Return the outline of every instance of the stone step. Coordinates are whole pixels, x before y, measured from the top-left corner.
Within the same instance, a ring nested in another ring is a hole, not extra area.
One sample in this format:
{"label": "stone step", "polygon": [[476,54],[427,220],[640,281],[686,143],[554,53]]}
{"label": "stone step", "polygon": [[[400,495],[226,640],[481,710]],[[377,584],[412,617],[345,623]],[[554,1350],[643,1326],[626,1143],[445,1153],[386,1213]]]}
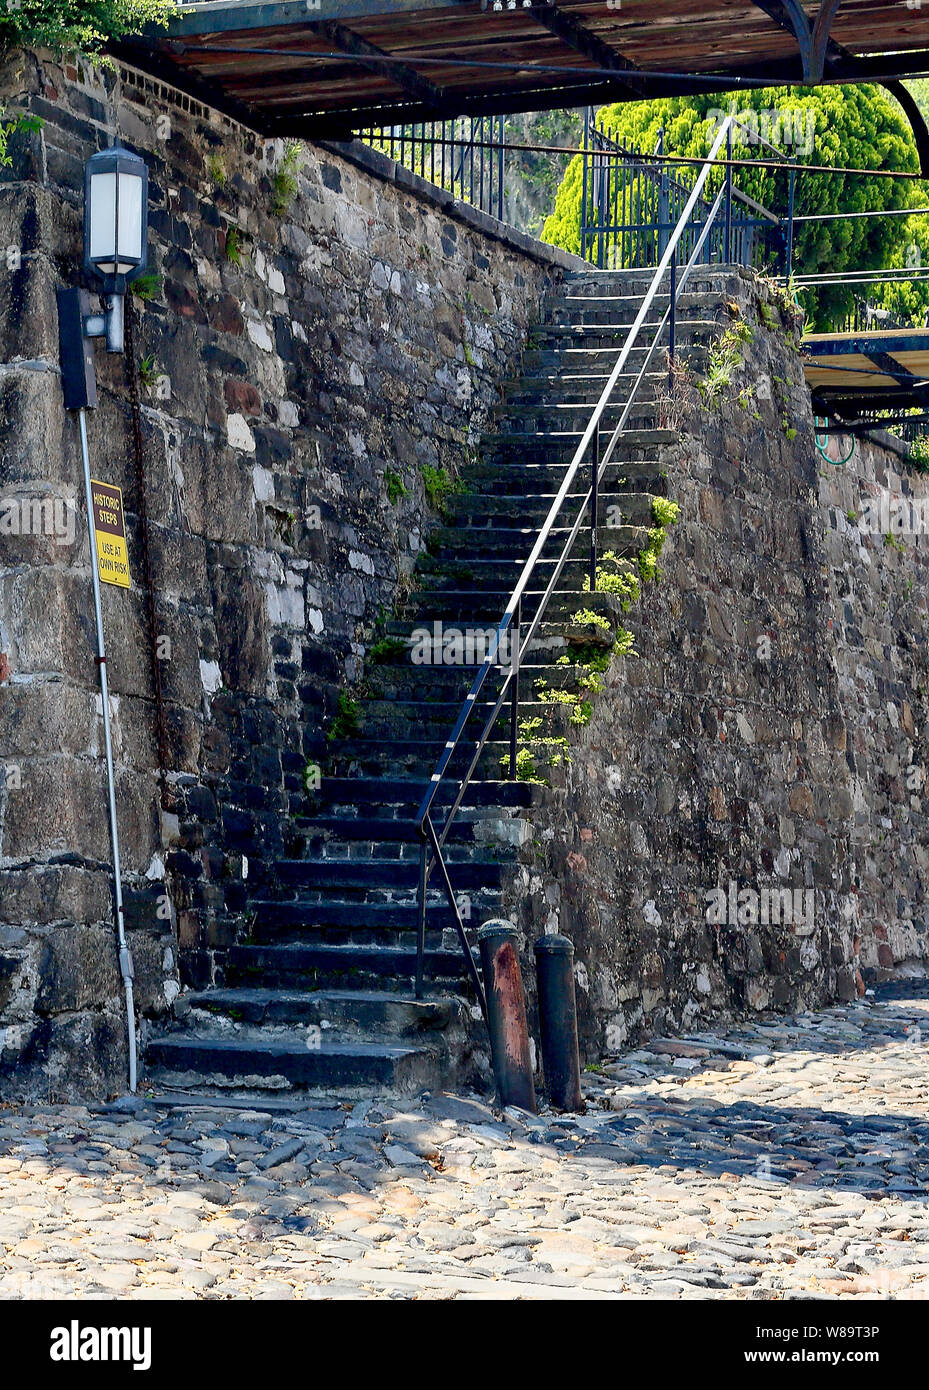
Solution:
{"label": "stone step", "polygon": [[[345,814],[334,816],[320,816],[301,821],[295,837],[304,841],[306,853],[311,855],[353,853],[382,858],[392,854],[418,860],[420,843],[417,824],[414,819],[355,816]],[[528,823],[517,817],[505,817],[505,825],[513,827],[513,833],[508,840],[494,839],[492,832],[497,823],[497,818],[469,819],[467,812],[461,812],[455,821],[445,847],[445,857],[450,862],[466,862],[469,855],[486,853],[487,849],[496,847],[499,853],[518,843],[517,830]]]}
{"label": "stone step", "polygon": [[[442,542],[447,534],[452,544],[464,545],[474,531],[494,530],[502,525],[510,529],[527,530],[537,535],[556,500],[556,492],[547,492],[520,497],[514,493],[488,494],[484,491],[457,495],[448,510],[451,525],[436,532]],[[600,518],[610,515],[613,507],[631,524],[653,525],[652,505],[657,493],[628,491],[620,493],[613,490],[612,482],[600,481],[598,504]],[[591,470],[579,470],[572,490],[562,505],[560,515],[573,524],[582,502],[591,487]],[[511,525],[518,520],[518,528]]]}
{"label": "stone step", "polygon": [[[547,298],[543,311],[542,324],[569,325],[632,324],[641,308],[643,294],[633,292],[626,286],[611,287],[606,292],[595,295],[579,293],[573,287]],[[700,291],[692,292],[688,287],[677,296],[677,314],[681,322],[706,317],[706,310],[715,309],[718,302],[717,297]],[[670,293],[667,287],[660,290],[653,299],[646,321],[646,326],[661,322],[670,305]]]}
{"label": "stone step", "polygon": [[[508,518],[491,518],[485,526],[465,525],[438,528],[434,533],[437,544],[436,565],[456,565],[460,561],[469,566],[488,563],[500,565],[525,562],[535,545],[545,518],[544,508],[540,508],[540,518],[523,526],[491,524],[491,520],[499,522]],[[638,511],[638,516],[626,515],[621,523],[614,517],[609,525],[603,519],[607,514],[606,505],[598,509],[599,524],[597,530],[599,550],[618,550],[622,547],[640,548],[647,543],[638,533],[654,525],[650,505],[646,508],[628,509]],[[581,497],[563,507],[564,522],[551,528],[544,542],[538,563],[542,565],[560,556],[570,540],[573,526],[581,509]],[[571,555],[590,552],[589,510],[571,546]]]}
{"label": "stone step", "polygon": [[[355,813],[395,819],[398,815],[408,818],[415,813],[431,784],[431,777],[384,778],[380,777],[344,777],[324,775],[314,796],[319,807],[340,807],[355,808]],[[526,808],[547,804],[547,789],[529,784],[498,779],[487,779],[473,782],[467,789],[461,810],[495,808]],[[447,782],[438,789],[434,805],[438,808],[447,808],[454,799],[457,790]]]}
{"label": "stone step", "polygon": [[[414,946],[417,926],[416,889],[409,889],[405,901],[364,903],[355,900],[311,902],[295,901],[254,901],[249,905],[253,917],[249,944],[297,943],[383,947]],[[444,893],[430,888],[427,909],[427,945],[432,949],[442,949],[442,932],[455,930],[455,919]],[[482,893],[476,889],[467,894],[471,904],[468,910],[477,922],[491,915],[493,898],[480,908]],[[452,881],[456,895],[467,892],[456,874]]]}
{"label": "stone step", "polygon": [[419,1000],[388,991],[367,990],[298,990],[238,987],[189,992],[181,997],[178,1023],[200,1033],[209,1030],[211,1017],[227,1029],[230,1023],[248,1027],[301,1025],[325,1030],[337,1029],[340,1036],[370,1035],[414,1037],[448,1027],[456,1021],[467,1006],[459,996],[451,995]]}
{"label": "stone step", "polygon": [[[495,554],[489,546],[482,552],[470,551],[461,559],[454,559],[450,550],[441,557],[422,560],[420,579],[436,590],[454,588],[463,592],[465,583],[473,584],[480,593],[494,588],[511,595],[532,548],[532,541],[529,537],[520,552],[514,545]],[[649,546],[649,527],[620,525],[598,528],[599,550],[609,550],[621,557],[632,557]],[[561,581],[566,587],[581,590],[589,571],[588,560],[581,557],[584,550],[583,537],[580,532],[561,571]],[[566,533],[560,546],[553,540],[551,552],[546,547],[534,566],[533,577],[540,587],[548,584],[557,564],[566,539]]]}
{"label": "stone step", "polygon": [[[560,431],[540,431],[524,435],[502,434],[485,439],[483,456],[486,464],[494,468],[519,467],[534,464],[556,464],[566,468],[572,464],[584,435],[583,431],[564,430]],[[615,444],[611,460],[621,468],[628,461],[653,460],[657,469],[663,468],[662,451],[679,444],[679,436],[674,430],[656,427],[651,429],[623,431]],[[580,463],[581,468],[590,467],[589,443]]]}
{"label": "stone step", "polygon": [[[634,313],[625,320],[591,322],[581,321],[545,322],[536,326],[530,333],[527,342],[529,351],[546,351],[549,347],[558,349],[570,345],[581,345],[593,347],[612,347],[616,356],[628,340]],[[641,326],[634,346],[647,351],[657,334],[659,347],[668,341],[669,324],[664,323],[663,311],[656,313],[653,309]],[[705,332],[717,330],[716,317],[696,317],[683,315],[678,318],[675,328],[676,338],[684,346]]]}
{"label": "stone step", "polygon": [[[616,365],[623,342],[595,343],[553,339],[524,349],[521,367],[526,378],[565,371],[610,374]],[[676,355],[684,362],[695,368],[704,360],[707,350],[720,332],[720,325],[715,320],[688,327],[687,333],[676,338]],[[668,335],[664,331],[652,353],[652,341],[637,342],[628,353],[626,370],[637,373],[642,370],[651,352],[650,366],[667,367]]]}
{"label": "stone step", "polygon": [[[527,462],[479,463],[469,469],[468,480],[480,484],[480,496],[501,495],[534,498],[543,495],[552,496],[562,482],[571,460],[567,458],[545,463]],[[662,473],[663,465],[656,457],[637,460],[611,461],[604,471],[600,486],[609,491],[646,490],[654,495],[667,496],[667,478]],[[583,495],[590,484],[590,468],[582,465],[578,470],[570,495]],[[449,500],[449,514],[453,515],[452,508],[457,498]]]}
{"label": "stone step", "polygon": [[[515,406],[543,406],[547,401],[574,408],[585,408],[590,414],[599,401],[611,374],[608,370],[591,373],[579,369],[506,379],[502,387],[504,401]],[[637,399],[649,403],[666,398],[668,388],[668,371],[663,349],[640,379],[640,371],[625,371],[619,375],[614,386],[617,398],[624,403],[632,389],[637,387]]]}
{"label": "stone step", "polygon": [[[297,988],[307,990],[330,988],[370,989],[411,994],[416,970],[416,951],[410,947],[384,947],[287,943],[283,944],[239,945],[230,948],[227,967],[228,983],[254,984],[259,977],[264,989]],[[436,985],[447,985],[456,993],[467,977],[467,966],[460,951],[428,950],[424,958],[424,976]]]}
{"label": "stone step", "polygon": [[182,1089],[189,1086],[234,1088],[244,1090],[268,1088],[275,1090],[325,1090],[351,1094],[361,1088],[378,1087],[411,1094],[433,1085],[439,1070],[436,1058],[429,1049],[389,1040],[355,1040],[323,1041],[317,1046],[308,1046],[306,1037],[239,1040],[171,1034],[148,1043],[146,1058],[149,1078],[158,1085]]}
{"label": "stone step", "polygon": [[[550,401],[501,404],[491,418],[492,434],[505,434],[556,433],[566,430],[581,431],[586,428],[593,413],[593,406],[584,402]],[[626,429],[647,429],[657,426],[660,406],[653,401],[648,401],[637,397],[626,417]],[[624,399],[620,397],[604,407],[601,417],[601,432],[614,430],[627,407]]]}
{"label": "stone step", "polygon": [[[335,775],[357,773],[361,776],[391,778],[431,774],[440,759],[451,727],[437,731],[431,739],[384,737],[380,738],[341,740],[331,748],[330,765]],[[500,737],[493,741],[489,740],[481,751],[473,775],[475,779],[491,780],[505,774],[508,743]],[[448,775],[453,780],[463,778],[475,754],[479,724],[475,721],[467,730],[448,764]],[[555,733],[564,732],[560,728],[554,728]],[[561,713],[552,707],[552,714]]]}
{"label": "stone step", "polygon": [[[307,858],[300,860],[277,861],[272,867],[272,877],[280,886],[280,900],[307,889],[321,891],[338,890],[339,895],[344,897],[367,894],[373,891],[392,895],[398,889],[414,891],[418,888],[418,860],[386,859],[374,856],[364,859]],[[472,858],[466,861],[455,861],[455,886],[463,888],[483,888],[500,885],[505,867],[499,860]]]}

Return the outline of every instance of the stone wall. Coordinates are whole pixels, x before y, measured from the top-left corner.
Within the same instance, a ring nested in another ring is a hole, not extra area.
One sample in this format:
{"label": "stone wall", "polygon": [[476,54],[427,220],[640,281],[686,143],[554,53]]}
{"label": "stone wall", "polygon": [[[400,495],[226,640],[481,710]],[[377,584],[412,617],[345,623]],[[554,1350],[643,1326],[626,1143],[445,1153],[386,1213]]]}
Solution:
{"label": "stone wall", "polygon": [[[529,943],[541,930],[561,929],[575,940],[582,1034],[591,1057],[665,1030],[693,1029],[720,1013],[809,1006],[860,995],[870,974],[926,957],[929,940],[926,892],[929,828],[924,792],[929,560],[929,482],[884,448],[862,441],[845,467],[829,465],[815,448],[812,414],[791,320],[764,286],[736,276],[720,286],[720,297],[753,332],[730,388],[711,400],[685,380],[679,403],[680,444],[663,457],[669,494],[682,508],[662,559],[663,577],[627,619],[638,655],[614,663],[555,800],[549,825],[535,832],[511,903]],[[772,890],[790,888],[793,922],[774,922]],[[903,517],[901,535],[876,510],[883,495],[888,515]],[[834,459],[848,452],[845,439],[828,446]],[[721,886],[726,903],[707,895]]]}
{"label": "stone wall", "polygon": [[216,114],[124,69],[115,74],[59,66],[27,54],[11,58],[0,76],[3,108],[40,116],[42,130],[13,140],[14,161],[0,181],[0,317],[3,339],[0,397],[0,765],[0,1096],[47,1087],[53,1095],[118,1089],[125,1074],[125,1033],[114,951],[92,608],[76,424],[62,409],[55,286],[81,283],[82,164],[116,134],[146,159],[150,174],[150,267],[159,278],[152,298],[135,303],[157,631],[168,730],[167,796],[159,797],[152,681],[126,362],[97,351],[100,408],[88,419],[94,475],[124,488],[135,588],[104,593],[128,911],[141,1012],[152,1017],[167,1009],[182,984],[210,982],[217,955],[241,926],[246,887],[286,845],[286,814],[300,809],[304,774],[342,690],[360,675],[366,646],[410,574],[431,517],[423,470],[458,472],[516,360],[542,294],[573,259],[502,229],[379,158],[351,149],[309,148],[290,198],[279,146],[267,146]]}

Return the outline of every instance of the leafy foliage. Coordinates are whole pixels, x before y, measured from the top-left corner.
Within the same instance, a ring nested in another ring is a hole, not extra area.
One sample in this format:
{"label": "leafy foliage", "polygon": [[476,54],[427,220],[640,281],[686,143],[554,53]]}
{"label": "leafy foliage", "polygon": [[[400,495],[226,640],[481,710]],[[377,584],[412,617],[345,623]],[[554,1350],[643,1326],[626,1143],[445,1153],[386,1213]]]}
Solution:
{"label": "leafy foliage", "polygon": [[73,51],[94,55],[108,40],[139,32],[149,23],[165,24],[176,7],[175,0],[21,0],[17,6],[4,6],[0,12],[0,50],[46,47],[58,52]]}
{"label": "leafy foliage", "polygon": [[[823,86],[815,89],[769,88],[729,95],[709,94],[613,105],[601,109],[598,120],[620,141],[643,150],[652,150],[663,128],[666,153],[692,157],[706,156],[717,128],[718,110],[790,112],[793,131],[813,118],[813,152],[800,162],[848,168],[918,171],[918,158],[909,125],[899,106],[873,83],[855,86]],[[901,267],[918,261],[929,264],[929,227],[923,217],[824,222],[822,214],[926,206],[929,196],[926,183],[841,174],[798,174],[796,212],[816,219],[796,225],[795,267],[806,273]],[[544,240],[579,254],[582,159],[577,155],[570,164],[542,233]],[[786,210],[788,175],[782,170],[739,169],[735,183],[746,194],[774,210]],[[820,329],[841,321],[852,306],[854,289],[843,285],[804,292],[804,307]],[[929,303],[929,286],[909,283],[885,288],[881,297],[885,307],[914,319],[923,315]],[[757,158],[759,146],[735,141],[735,158]]]}

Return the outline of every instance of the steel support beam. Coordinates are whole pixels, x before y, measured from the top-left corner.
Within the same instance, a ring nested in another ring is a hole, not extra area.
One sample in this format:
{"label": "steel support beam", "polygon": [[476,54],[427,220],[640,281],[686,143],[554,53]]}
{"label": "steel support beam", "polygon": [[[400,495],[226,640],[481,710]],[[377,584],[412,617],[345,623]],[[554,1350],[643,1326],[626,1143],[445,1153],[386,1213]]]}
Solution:
{"label": "steel support beam", "polygon": [[896,99],[903,109],[910,124],[920,162],[920,172],[924,178],[929,178],[929,128],[919,105],[910,91],[899,81],[889,81],[882,84]]}
{"label": "steel support beam", "polygon": [[460,114],[461,101],[453,102],[447,93],[405,63],[335,21],[323,21],[311,25],[312,29],[320,34],[336,48],[350,56],[358,55],[375,61],[365,63],[365,68],[379,73],[395,84],[409,98],[422,104],[437,118],[448,118]]}
{"label": "steel support beam", "polygon": [[832,25],[842,0],[822,0],[816,19],[811,21],[800,0],[753,0],[753,3],[783,28],[794,34],[799,46],[803,72],[803,85],[817,86],[824,81],[826,59]]}
{"label": "steel support beam", "polygon": [[532,6],[531,15],[533,19],[599,68],[611,69],[624,79],[622,85],[631,99],[639,99],[646,95],[643,79],[646,75],[633,64],[587,29],[573,17],[553,3]]}

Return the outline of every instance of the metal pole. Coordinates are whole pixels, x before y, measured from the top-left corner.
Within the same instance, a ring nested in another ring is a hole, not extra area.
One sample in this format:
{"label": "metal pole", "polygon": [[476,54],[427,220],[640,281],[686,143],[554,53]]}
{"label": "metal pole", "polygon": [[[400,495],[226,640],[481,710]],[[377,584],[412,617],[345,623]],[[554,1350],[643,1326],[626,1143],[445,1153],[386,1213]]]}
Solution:
{"label": "metal pole", "polygon": [[789,178],[788,221],[785,274],[785,279],[789,283],[792,273],[794,245],[795,186],[796,182],[796,169],[791,166]]}
{"label": "metal pole", "polygon": [[484,924],[477,933],[487,1005],[487,1021],[491,1044],[492,1063],[501,1106],[514,1105],[533,1114],[537,1112],[525,1002],[517,948],[518,936],[511,923],[501,920],[493,920]]}
{"label": "metal pole", "polygon": [[669,393],[673,393],[674,379],[674,364],[676,345],[676,309],[677,287],[677,250],[676,246],[670,264],[670,308],[669,331]]}
{"label": "metal pole", "polygon": [[597,548],[598,502],[600,462],[600,427],[598,422],[592,438],[592,475],[591,498],[591,528],[589,566],[590,593],[596,592],[597,586]]}
{"label": "metal pole", "polygon": [[424,840],[420,848],[419,883],[417,907],[417,951],[415,985],[415,999],[424,998],[424,965],[426,922],[427,868],[427,844]]}
{"label": "metal pole", "polygon": [[731,263],[732,202],[732,127],[730,123],[727,134],[726,196],[725,205],[725,248],[724,263],[727,265]]}
{"label": "metal pole", "polygon": [[511,685],[511,710],[509,768],[510,778],[515,780],[517,775],[518,715],[519,703],[519,674],[521,635],[521,600],[519,600],[515,613],[514,622],[510,630],[512,676]]}
{"label": "metal pole", "polygon": [[136,1028],[133,989],[133,961],[126,941],[121,874],[121,868],[109,704],[103,619],[100,584],[93,541],[93,511],[92,488],[85,408],[78,411],[88,524],[88,534],[97,637],[97,660],[101,691],[108,793],[110,832],[113,858],[114,894],[120,970],[125,989],[129,1048],[129,1087],[131,1094],[137,1090]]}

